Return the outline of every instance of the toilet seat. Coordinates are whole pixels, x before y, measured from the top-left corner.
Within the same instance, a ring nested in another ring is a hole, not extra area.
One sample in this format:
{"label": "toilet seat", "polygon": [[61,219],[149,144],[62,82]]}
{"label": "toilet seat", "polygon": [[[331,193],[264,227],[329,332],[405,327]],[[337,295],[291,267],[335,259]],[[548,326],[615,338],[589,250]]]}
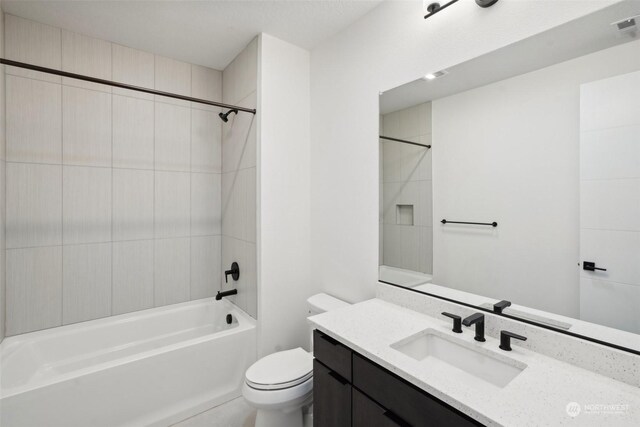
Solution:
{"label": "toilet seat", "polygon": [[250,387],[257,390],[280,390],[295,387],[309,380],[313,374],[313,355],[301,348],[278,352],[267,356],[257,361],[246,371],[245,380],[246,384]]}

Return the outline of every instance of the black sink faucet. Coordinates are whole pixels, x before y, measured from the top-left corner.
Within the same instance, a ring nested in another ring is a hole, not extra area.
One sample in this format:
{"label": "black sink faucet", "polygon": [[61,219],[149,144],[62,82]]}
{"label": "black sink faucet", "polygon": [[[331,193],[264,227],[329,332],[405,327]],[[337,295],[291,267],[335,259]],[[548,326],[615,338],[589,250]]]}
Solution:
{"label": "black sink faucet", "polygon": [[484,333],[484,324],[485,320],[484,318],[484,314],[480,313],[474,313],[474,314],[462,320],[463,325],[468,327],[475,324],[476,326],[475,335],[474,340],[481,342],[485,342]]}
{"label": "black sink faucet", "polygon": [[511,302],[506,300],[503,300],[499,302],[494,304],[493,307],[493,311],[498,314],[501,314],[505,308],[511,306]]}

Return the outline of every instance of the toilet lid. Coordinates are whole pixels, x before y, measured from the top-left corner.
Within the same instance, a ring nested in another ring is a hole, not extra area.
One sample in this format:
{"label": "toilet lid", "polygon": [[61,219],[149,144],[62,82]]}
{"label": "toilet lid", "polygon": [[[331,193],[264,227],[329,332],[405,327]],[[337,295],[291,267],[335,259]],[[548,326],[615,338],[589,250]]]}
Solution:
{"label": "toilet lid", "polygon": [[296,348],[271,354],[257,361],[247,370],[245,375],[247,384],[253,388],[265,390],[290,388],[307,380],[312,377],[313,369],[313,355],[300,348]]}

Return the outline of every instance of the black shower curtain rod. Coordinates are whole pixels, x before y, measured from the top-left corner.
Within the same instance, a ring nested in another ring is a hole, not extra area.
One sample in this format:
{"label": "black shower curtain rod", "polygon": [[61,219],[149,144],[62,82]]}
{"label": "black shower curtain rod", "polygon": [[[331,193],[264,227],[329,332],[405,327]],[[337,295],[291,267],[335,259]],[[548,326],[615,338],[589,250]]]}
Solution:
{"label": "black shower curtain rod", "polygon": [[427,145],[406,140],[379,135],[379,138],[382,139],[398,142],[406,144],[414,145],[424,147],[430,149],[432,145]]}
{"label": "black shower curtain rod", "polygon": [[90,82],[100,84],[141,92],[203,104],[219,107],[225,109],[230,109],[249,113],[256,114],[256,109],[251,109],[223,103],[206,100],[172,93],[155,90],[123,83],[72,73],[26,63],[0,58],[0,64],[22,68],[31,70]]}

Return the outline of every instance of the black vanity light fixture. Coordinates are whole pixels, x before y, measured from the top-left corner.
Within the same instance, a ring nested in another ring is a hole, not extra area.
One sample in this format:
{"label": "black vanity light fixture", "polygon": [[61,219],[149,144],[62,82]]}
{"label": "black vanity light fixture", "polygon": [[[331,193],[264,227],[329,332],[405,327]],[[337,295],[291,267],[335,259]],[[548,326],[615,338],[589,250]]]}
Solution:
{"label": "black vanity light fixture", "polygon": [[[443,4],[439,2],[434,2],[430,3],[427,7],[427,13],[423,18],[426,19],[435,14],[454,4],[460,0],[451,0]],[[489,7],[495,4],[499,0],[475,0],[477,5],[483,8]]]}

